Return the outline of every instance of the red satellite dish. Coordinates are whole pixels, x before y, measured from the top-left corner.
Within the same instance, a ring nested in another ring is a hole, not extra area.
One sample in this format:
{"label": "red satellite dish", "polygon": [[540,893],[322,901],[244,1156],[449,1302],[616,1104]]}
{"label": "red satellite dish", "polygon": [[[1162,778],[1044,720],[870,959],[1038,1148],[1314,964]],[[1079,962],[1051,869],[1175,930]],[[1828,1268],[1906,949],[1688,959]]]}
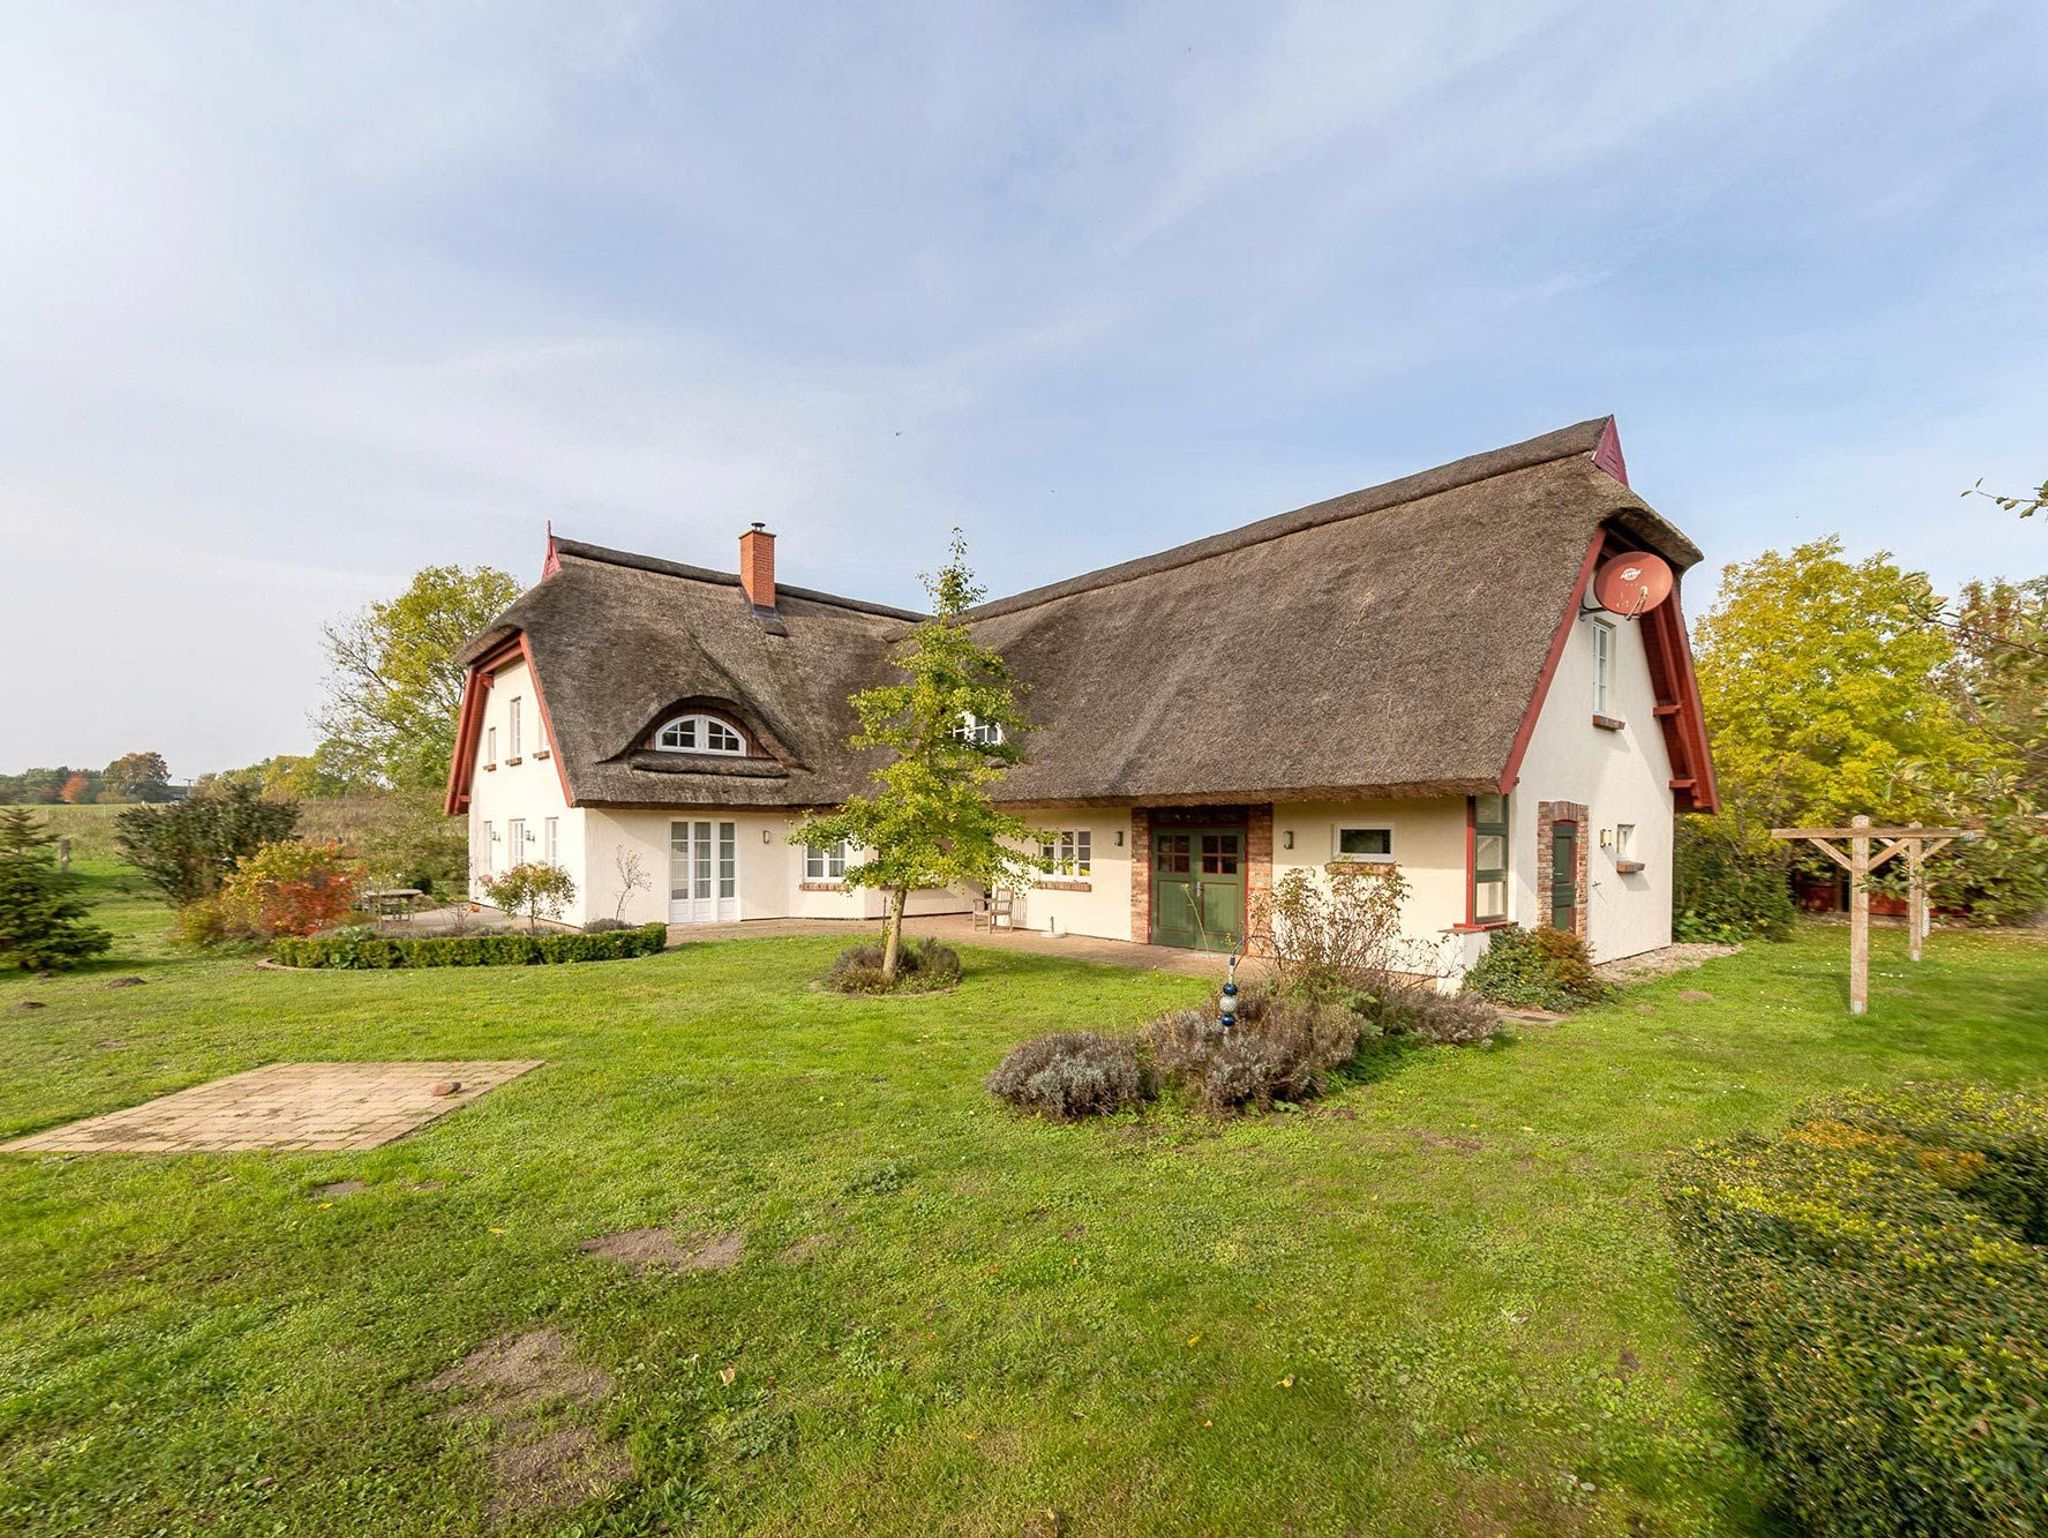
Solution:
{"label": "red satellite dish", "polygon": [[1658,556],[1645,552],[1631,552],[1611,557],[1598,568],[1593,581],[1593,597],[1602,609],[1632,619],[1664,602],[1674,589],[1674,576],[1668,564]]}

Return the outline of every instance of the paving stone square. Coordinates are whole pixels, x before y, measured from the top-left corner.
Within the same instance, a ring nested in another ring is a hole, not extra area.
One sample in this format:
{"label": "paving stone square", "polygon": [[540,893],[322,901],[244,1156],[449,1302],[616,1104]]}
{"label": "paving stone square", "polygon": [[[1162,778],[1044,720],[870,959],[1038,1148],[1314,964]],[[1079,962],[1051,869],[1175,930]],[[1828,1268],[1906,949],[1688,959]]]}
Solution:
{"label": "paving stone square", "polygon": [[[0,1144],[0,1153],[119,1152],[319,1151],[372,1149],[413,1131],[541,1065],[539,1060],[507,1061],[347,1062],[278,1063],[205,1083],[128,1108]],[[434,1088],[451,1080],[460,1086],[453,1094],[435,1095]]]}

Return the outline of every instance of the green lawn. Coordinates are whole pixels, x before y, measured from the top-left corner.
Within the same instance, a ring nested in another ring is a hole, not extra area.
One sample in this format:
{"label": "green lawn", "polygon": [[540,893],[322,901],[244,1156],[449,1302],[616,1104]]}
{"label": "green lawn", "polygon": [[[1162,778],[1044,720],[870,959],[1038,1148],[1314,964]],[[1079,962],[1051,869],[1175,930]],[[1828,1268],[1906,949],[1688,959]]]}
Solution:
{"label": "green lawn", "polygon": [[[2040,1076],[2048,1041],[2048,946],[2027,937],[1938,935],[1912,974],[1897,934],[1879,934],[1868,1018],[1843,1013],[1845,933],[1816,927],[1497,1048],[1396,1054],[1313,1112],[1221,1125],[1163,1110],[1136,1122],[1062,1127],[1011,1118],[980,1087],[1009,1044],[1050,1027],[1127,1025],[1200,992],[1198,982],[980,951],[956,994],[877,1003],[810,992],[831,940],[765,940],[687,947],[656,959],[575,967],[382,974],[285,974],[169,953],[162,909],[130,896],[106,909],[124,937],[113,964],[49,982],[0,978],[0,1136],[30,1131],[276,1059],[542,1057],[549,1065],[396,1145],[356,1155],[0,1157],[0,1530],[43,1533],[460,1534],[484,1528],[493,1505],[492,1423],[458,1415],[428,1381],[492,1337],[550,1328],[614,1384],[602,1403],[540,1408],[630,1454],[633,1473],[610,1494],[554,1510],[500,1507],[503,1532],[912,1533],[1762,1533],[1754,1473],[1701,1380],[1653,1187],[1670,1148],[1776,1119],[1803,1098],[1842,1084],[1965,1075],[2009,1084]],[[588,1236],[674,1221],[682,1231],[746,1235],[733,1268],[638,1278],[575,1249]],[[370,1189],[323,1203],[311,1188],[349,1177]]]}

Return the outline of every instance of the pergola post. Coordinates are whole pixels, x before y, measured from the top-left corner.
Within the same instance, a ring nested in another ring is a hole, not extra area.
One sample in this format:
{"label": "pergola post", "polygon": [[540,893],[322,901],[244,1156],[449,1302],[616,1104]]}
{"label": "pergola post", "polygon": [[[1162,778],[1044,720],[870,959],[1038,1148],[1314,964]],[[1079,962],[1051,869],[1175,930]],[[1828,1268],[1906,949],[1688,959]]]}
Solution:
{"label": "pergola post", "polygon": [[[1854,1016],[1868,1012],[1869,930],[1869,881],[1874,870],[1896,855],[1905,855],[1909,876],[1908,928],[1910,956],[1916,962],[1922,958],[1923,940],[1930,927],[1925,879],[1925,859],[1957,838],[1975,837],[1973,832],[1962,829],[1926,829],[1916,822],[1902,828],[1875,828],[1867,815],[1856,815],[1845,828],[1772,829],[1773,837],[1808,841],[1850,874],[1850,956],[1849,1007]],[[1872,838],[1884,839],[1885,847],[1873,856]],[[1847,855],[1834,841],[1846,839]]]}
{"label": "pergola post", "polygon": [[[1919,962],[1923,956],[1923,942],[1927,927],[1927,908],[1924,878],[1924,852],[1921,839],[1916,836],[1908,842],[1905,853],[1909,879],[1908,902],[1909,954],[1912,961]],[[1915,821],[1907,826],[1917,831],[1921,825]]]}
{"label": "pergola post", "polygon": [[1849,1004],[1852,1016],[1867,1013],[1868,997],[1869,929],[1870,817],[1860,814],[1851,818],[1851,827],[1855,830],[1850,839],[1850,959]]}

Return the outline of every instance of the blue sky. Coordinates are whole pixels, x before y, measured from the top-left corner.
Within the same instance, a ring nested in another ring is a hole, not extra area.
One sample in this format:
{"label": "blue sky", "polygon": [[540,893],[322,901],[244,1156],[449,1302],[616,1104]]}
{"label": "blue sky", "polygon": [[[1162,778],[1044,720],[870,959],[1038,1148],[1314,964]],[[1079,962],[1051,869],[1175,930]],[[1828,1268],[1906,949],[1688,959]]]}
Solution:
{"label": "blue sky", "polygon": [[854,7],[495,4],[19,7],[0,67],[0,517],[0,769],[159,747],[182,776],[311,746],[321,621],[396,590],[423,563],[488,562],[534,576],[546,519],[571,536],[727,567],[749,519],[777,529],[785,580],[904,602],[956,522],[990,588],[1009,592],[1608,411],[1618,415],[1635,486],[1722,563],[1830,530],[1954,581],[2048,571],[2048,531],[1955,495],[1979,475],[2014,489],[2048,477],[2047,11],[2035,4],[1615,4]]}

